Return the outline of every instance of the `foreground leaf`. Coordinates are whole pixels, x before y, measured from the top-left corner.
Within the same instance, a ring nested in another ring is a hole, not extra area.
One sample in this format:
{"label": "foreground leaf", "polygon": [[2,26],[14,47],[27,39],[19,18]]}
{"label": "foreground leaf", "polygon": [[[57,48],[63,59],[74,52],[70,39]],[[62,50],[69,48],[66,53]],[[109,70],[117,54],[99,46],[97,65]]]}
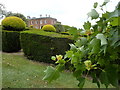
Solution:
{"label": "foreground leaf", "polygon": [[100,40],[95,38],[96,39],[93,39],[90,43],[90,47],[92,50],[91,49],[91,54],[96,53],[98,53],[100,50]]}
{"label": "foreground leaf", "polygon": [[109,84],[109,80],[107,74],[107,72],[103,71],[100,75],[100,79],[101,83],[105,85],[106,87],[107,88]]}
{"label": "foreground leaf", "polygon": [[104,45],[108,44],[107,43],[107,41],[104,35],[102,34],[97,34],[96,38],[101,40],[101,46]]}
{"label": "foreground leaf", "polygon": [[44,72],[46,73],[45,78],[44,76],[43,80],[48,80],[46,81],[50,82],[57,79],[58,77],[59,79],[60,74],[58,70],[57,70],[51,66],[47,67],[47,68]]}
{"label": "foreground leaf", "polygon": [[76,79],[79,81],[78,87],[80,88],[84,88],[83,87],[85,83],[85,78],[84,77],[80,77]]}
{"label": "foreground leaf", "polygon": [[87,15],[93,19],[97,19],[99,16],[98,12],[94,9],[92,9],[91,12],[90,11]]}
{"label": "foreground leaf", "polygon": [[91,28],[91,24],[88,20],[87,22],[85,22],[83,26],[85,30],[89,30]]}
{"label": "foreground leaf", "polygon": [[111,1],[109,0],[104,0],[103,4],[101,5],[104,6],[109,2]]}
{"label": "foreground leaf", "polygon": [[98,4],[96,1],[94,4],[94,8],[97,8]]}

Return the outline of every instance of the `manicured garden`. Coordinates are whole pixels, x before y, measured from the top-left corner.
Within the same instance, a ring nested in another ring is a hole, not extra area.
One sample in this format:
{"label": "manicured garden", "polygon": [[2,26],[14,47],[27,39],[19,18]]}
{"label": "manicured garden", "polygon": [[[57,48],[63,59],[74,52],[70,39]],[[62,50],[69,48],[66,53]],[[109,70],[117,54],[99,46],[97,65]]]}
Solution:
{"label": "manicured garden", "polygon": [[[117,22],[120,18],[118,11],[120,11],[120,2],[113,12],[104,12],[100,15],[97,11],[98,4],[99,3],[95,2],[92,10],[88,13],[88,17],[92,20],[96,20],[96,24],[94,26],[90,21],[86,21],[83,26],[84,29],[78,29],[74,27],[69,27],[65,25],[61,25],[57,24],[53,25],[44,25],[42,29],[36,29],[32,27],[26,27],[26,24],[21,18],[13,16],[7,17],[2,21],[2,27],[0,27],[2,35],[2,59],[3,69],[2,67],[3,88],[77,88],[77,84],[79,88],[119,88],[120,82],[120,50],[120,24]],[[110,1],[106,1],[100,6],[101,10]]]}

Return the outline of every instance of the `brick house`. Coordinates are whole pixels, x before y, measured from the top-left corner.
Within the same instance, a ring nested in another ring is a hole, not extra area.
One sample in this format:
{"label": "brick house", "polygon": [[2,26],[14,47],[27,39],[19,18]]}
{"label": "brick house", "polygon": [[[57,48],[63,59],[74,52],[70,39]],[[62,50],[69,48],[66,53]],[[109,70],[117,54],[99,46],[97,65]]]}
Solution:
{"label": "brick house", "polygon": [[46,17],[34,18],[36,17],[30,18],[28,20],[28,27],[30,27],[30,25],[33,25],[33,28],[39,29],[43,28],[41,27],[47,24],[51,24],[52,25],[57,23],[57,19],[53,18],[49,16],[50,17]]}

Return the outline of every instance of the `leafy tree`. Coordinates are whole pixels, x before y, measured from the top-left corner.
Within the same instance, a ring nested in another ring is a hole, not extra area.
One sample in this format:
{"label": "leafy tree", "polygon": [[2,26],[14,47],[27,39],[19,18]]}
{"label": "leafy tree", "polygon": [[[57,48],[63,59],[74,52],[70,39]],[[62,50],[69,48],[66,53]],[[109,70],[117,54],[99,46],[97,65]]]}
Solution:
{"label": "leafy tree", "polygon": [[[68,68],[72,71],[73,71],[73,76],[79,81],[78,85],[79,89],[83,87],[88,75],[92,77],[92,82],[97,84],[97,85],[100,89],[100,85],[101,83],[105,85],[107,89],[110,84],[114,86],[114,87],[118,87],[118,80],[120,80],[120,36],[120,23],[118,23],[120,20],[120,13],[119,15],[120,9],[120,3],[119,3],[113,12],[104,11],[101,16],[97,11],[98,4],[99,3],[95,2],[93,7],[94,7],[88,14],[89,18],[91,18],[91,20],[98,20],[95,25],[91,25],[91,22],[89,21],[85,22],[83,26],[85,30],[80,30],[80,32],[83,32],[84,31],[84,35],[86,35],[86,37],[82,36],[83,37],[77,36],[77,38],[76,35],[78,35],[78,30],[74,29],[70,31],[70,34],[74,36],[72,37],[76,37],[75,39],[75,43],[74,44],[70,44],[70,50],[66,51],[66,54],[63,56],[59,55],[53,56],[50,58],[55,61],[58,65],[55,67],[53,67],[49,66],[45,71],[46,74],[44,78],[42,79],[47,80],[50,82],[57,79],[60,75],[60,74],[64,69],[64,68],[67,63],[71,63]],[[105,6],[109,1],[110,0],[105,0],[102,5],[100,5],[101,10],[103,11],[103,6]]]}
{"label": "leafy tree", "polygon": [[27,19],[26,18],[23,14],[19,13],[17,13],[7,12],[6,17],[13,16],[19,17],[20,18],[27,23]]}
{"label": "leafy tree", "polygon": [[5,6],[4,5],[0,3],[0,19],[2,19],[6,13],[5,8]]}

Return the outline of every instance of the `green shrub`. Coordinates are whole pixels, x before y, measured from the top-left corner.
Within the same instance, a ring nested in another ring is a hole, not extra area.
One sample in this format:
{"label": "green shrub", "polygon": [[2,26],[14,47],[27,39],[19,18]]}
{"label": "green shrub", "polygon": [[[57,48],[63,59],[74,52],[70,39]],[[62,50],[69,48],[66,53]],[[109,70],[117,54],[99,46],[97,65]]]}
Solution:
{"label": "green shrub", "polygon": [[12,31],[2,30],[2,51],[5,52],[16,52],[20,50],[21,49],[20,42],[19,38],[20,32],[16,31]]}
{"label": "green shrub", "polygon": [[21,31],[25,29],[26,25],[24,21],[20,18],[13,16],[9,16],[11,17],[6,17],[2,22],[2,26],[3,30],[17,31]]}
{"label": "green shrub", "polygon": [[65,35],[69,35],[69,32],[60,32],[60,33]]}
{"label": "green shrub", "polygon": [[33,28],[33,25],[30,25],[30,28]]}
{"label": "green shrub", "polygon": [[64,35],[52,32],[47,32],[40,30],[42,31],[38,30],[28,30],[30,31],[25,31],[21,32],[20,36],[21,46],[25,55],[28,58],[32,60],[36,60],[42,62],[53,63],[55,62],[51,60],[51,56],[54,55],[58,55],[60,54],[64,55],[65,53],[65,51],[69,49],[69,43],[70,43],[74,42],[70,39],[69,40],[70,36],[66,35]]}
{"label": "green shrub", "polygon": [[56,32],[59,32],[57,33],[61,32],[65,32],[65,30],[63,26],[61,24],[57,23],[58,24],[54,24],[55,29],[56,27]]}
{"label": "green shrub", "polygon": [[56,30],[54,26],[52,25],[46,24],[48,25],[44,25],[42,28],[42,30],[46,31],[55,32],[56,32]]}

